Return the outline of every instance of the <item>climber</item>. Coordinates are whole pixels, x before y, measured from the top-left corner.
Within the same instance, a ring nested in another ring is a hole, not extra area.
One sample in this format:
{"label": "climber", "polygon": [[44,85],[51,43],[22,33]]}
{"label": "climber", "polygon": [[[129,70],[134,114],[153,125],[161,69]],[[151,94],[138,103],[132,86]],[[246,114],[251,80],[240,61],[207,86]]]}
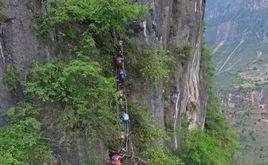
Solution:
{"label": "climber", "polygon": [[125,98],[125,92],[124,88],[120,88],[122,89],[119,89],[119,96],[123,98]]}
{"label": "climber", "polygon": [[124,83],[122,82],[118,82],[117,87],[118,85],[118,90],[120,90],[124,88]]}
{"label": "climber", "polygon": [[128,137],[128,132],[120,132],[119,137],[119,139],[124,140],[126,140]]}
{"label": "climber", "polygon": [[121,46],[123,46],[124,42],[122,38],[118,38],[118,44]]}
{"label": "climber", "polygon": [[122,125],[123,129],[127,129],[128,119],[129,121],[129,116],[124,110],[122,113],[121,111],[121,115],[120,118],[122,122]]}
{"label": "climber", "polygon": [[125,98],[121,97],[119,97],[118,102],[118,103],[121,107],[122,109],[125,105],[125,100],[126,102]]}
{"label": "climber", "polygon": [[118,153],[114,153],[112,156],[111,161],[112,161],[112,165],[121,165],[121,163],[120,159],[122,159],[122,158]]}
{"label": "climber", "polygon": [[118,69],[123,69],[123,66],[124,58],[122,54],[118,54],[115,58],[115,61],[116,65],[120,68]]}
{"label": "climber", "polygon": [[120,161],[123,157],[116,153],[116,154],[113,155],[111,161],[112,161],[112,165],[121,165],[121,161]]}
{"label": "climber", "polygon": [[124,82],[125,78],[126,78],[127,74],[124,70],[121,69],[119,73],[119,80],[123,82]]}

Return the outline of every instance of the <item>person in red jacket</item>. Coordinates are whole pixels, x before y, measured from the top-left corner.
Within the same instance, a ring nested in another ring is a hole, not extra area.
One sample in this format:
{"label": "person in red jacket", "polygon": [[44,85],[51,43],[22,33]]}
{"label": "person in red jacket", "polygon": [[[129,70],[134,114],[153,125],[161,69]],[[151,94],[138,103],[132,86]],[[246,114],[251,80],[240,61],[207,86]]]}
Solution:
{"label": "person in red jacket", "polygon": [[111,161],[112,165],[122,165],[121,162],[121,158],[122,160],[123,156],[121,156],[118,154],[114,154],[112,157],[112,163]]}
{"label": "person in red jacket", "polygon": [[124,58],[121,52],[120,54],[118,54],[115,58],[115,62],[119,69],[123,69]]}

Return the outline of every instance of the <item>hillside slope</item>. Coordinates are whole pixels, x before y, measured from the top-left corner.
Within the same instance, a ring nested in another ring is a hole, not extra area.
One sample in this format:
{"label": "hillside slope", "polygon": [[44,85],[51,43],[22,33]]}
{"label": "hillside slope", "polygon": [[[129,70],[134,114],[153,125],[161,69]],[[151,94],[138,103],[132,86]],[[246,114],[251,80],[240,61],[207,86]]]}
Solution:
{"label": "hillside slope", "polygon": [[264,0],[256,0],[252,1],[248,0],[235,0],[237,1],[212,2],[209,1],[207,9],[207,14],[208,26],[206,35],[209,43],[212,46],[214,55],[214,60],[217,67],[217,71],[216,76],[217,82],[222,82],[221,84],[217,83],[220,88],[237,88],[241,86],[244,87],[263,87],[267,85],[268,76],[267,75],[268,68],[267,64],[268,58],[267,54],[268,52],[267,46],[268,42],[267,38],[268,34],[267,28],[268,24],[266,17],[268,13],[268,3]]}
{"label": "hillside slope", "polygon": [[[140,0],[136,1],[114,0],[54,0],[50,1],[42,0],[23,0],[17,1],[3,0],[1,10],[4,17],[1,23],[2,30],[0,51],[1,55],[0,109],[1,115],[0,142],[0,164],[111,164],[109,157],[113,153],[124,155],[123,164],[130,164],[211,164],[230,163],[234,161],[237,145],[237,137],[216,110],[216,100],[211,89],[212,83],[213,68],[211,64],[211,54],[205,46],[203,39],[203,21],[205,5],[205,0],[196,1],[180,0],[175,1],[155,0]],[[115,56],[121,53],[125,60],[121,67],[115,64]],[[124,112],[129,114],[129,122],[125,123],[121,116]],[[127,77],[124,81],[119,74],[127,70]]]}
{"label": "hillside slope", "polygon": [[268,160],[268,150],[267,139],[268,113],[267,108],[268,104],[267,93],[267,89],[261,89],[257,90],[249,91],[244,91],[234,90],[230,91],[226,90],[219,93],[219,97],[221,98],[220,105],[220,109],[232,126],[240,133],[243,149],[239,156],[238,164],[255,165],[267,164]]}
{"label": "hillside slope", "polygon": [[219,109],[235,130],[240,133],[240,139],[243,145],[243,149],[239,156],[238,164],[267,164],[267,134],[267,114],[268,110],[267,103],[268,59],[268,23],[267,19],[268,11],[268,2],[265,0],[244,0],[218,1],[208,0],[207,14],[206,16],[208,24],[206,35],[208,41],[213,50],[213,60],[217,68],[215,77],[218,96],[220,101],[220,105]]}

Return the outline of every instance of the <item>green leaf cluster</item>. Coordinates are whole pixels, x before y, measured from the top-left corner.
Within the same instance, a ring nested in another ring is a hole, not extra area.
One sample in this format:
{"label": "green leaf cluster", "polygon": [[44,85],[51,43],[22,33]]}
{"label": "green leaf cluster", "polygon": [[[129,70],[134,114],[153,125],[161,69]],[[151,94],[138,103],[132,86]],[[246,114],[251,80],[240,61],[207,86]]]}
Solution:
{"label": "green leaf cluster", "polygon": [[[128,41],[127,52],[128,52],[127,57],[127,64],[129,68],[129,71],[132,76],[131,75],[132,80],[128,80],[137,86],[155,87],[160,84],[167,82],[169,79],[172,67],[175,63],[175,57],[171,56],[169,52],[159,45],[158,44],[154,44],[147,48],[143,49],[142,48],[142,43],[137,39],[135,38]],[[140,82],[141,84],[138,83]]]}
{"label": "green leaf cluster", "polygon": [[20,78],[18,72],[13,68],[11,68],[7,70],[5,75],[4,75],[3,79],[2,79],[4,83],[8,88],[9,90],[14,92],[17,88],[20,83]]}
{"label": "green leaf cluster", "polygon": [[205,129],[204,131],[199,130],[190,132],[184,132],[183,138],[185,139],[182,148],[182,157],[185,163],[186,164],[195,165],[199,164],[206,165],[216,165],[235,164],[237,153],[240,149],[239,138],[232,128],[226,123],[224,117],[217,110],[217,98],[215,94],[211,93],[206,112],[206,116]]}
{"label": "green leaf cluster", "polygon": [[42,65],[37,65],[31,72],[31,78],[26,85],[26,89],[27,93],[38,97],[43,103],[52,103],[61,105],[63,112],[62,110],[61,120],[67,132],[71,130],[76,129],[87,131],[87,128],[92,128],[107,145],[116,145],[116,139],[119,128],[118,119],[115,115],[116,111],[115,107],[116,99],[115,83],[113,79],[104,77],[99,64],[95,62],[90,62],[85,60],[77,59],[69,62],[59,62],[49,63]]}
{"label": "green leaf cluster", "polygon": [[22,119],[8,125],[4,127],[0,128],[0,163],[3,164],[25,165],[36,164],[49,164],[51,160],[51,152],[48,146],[45,142],[41,130],[41,123],[34,118],[30,117],[27,117]]}
{"label": "green leaf cluster", "polygon": [[196,165],[200,164],[205,165],[218,165],[222,164],[223,165],[227,163],[228,165],[228,161],[225,160],[223,155],[222,149],[219,143],[218,137],[214,136],[212,136],[202,131],[194,131],[184,138],[188,139],[183,143],[183,147],[185,150],[182,157],[183,158],[185,163],[191,165]]}
{"label": "green leaf cluster", "polygon": [[160,137],[163,136],[163,132],[160,130],[156,129],[156,128],[153,123],[152,118],[148,112],[145,108],[139,105],[133,104],[131,104],[130,107],[130,111],[129,111],[131,118],[131,124],[133,133],[137,140],[137,148],[139,148],[141,150],[150,146],[154,143],[155,139]]}
{"label": "green leaf cluster", "polygon": [[128,22],[133,20],[146,14],[146,8],[143,6],[128,3],[124,0],[63,0],[65,1],[59,0],[50,0],[48,1],[56,6],[49,9],[52,16],[49,18],[51,25],[60,24],[70,23],[72,22],[83,23],[87,22],[88,26],[88,30],[92,30],[100,34],[103,33],[107,33],[113,30],[123,33]]}
{"label": "green leaf cluster", "polygon": [[[113,88],[115,85],[112,79],[103,77],[101,74],[101,68],[97,63],[93,62],[88,62],[81,60],[74,60],[65,64],[60,62],[56,63],[48,63],[44,65],[39,65],[32,70],[30,83],[29,81],[26,86],[26,90],[28,93],[32,93],[36,95],[44,101],[58,101],[66,104],[71,105],[79,109],[82,106],[87,106],[92,107],[89,109],[100,109],[103,105],[109,106],[111,100],[112,100],[115,89]],[[83,111],[81,108],[81,114]]]}
{"label": "green leaf cluster", "polygon": [[147,49],[144,51],[143,56],[138,65],[142,74],[146,82],[147,81],[153,83],[157,83],[165,81],[169,81],[168,80],[170,73],[170,67],[174,62],[175,61],[173,57],[168,55],[168,52],[156,45],[153,45],[153,46],[148,49]]}
{"label": "green leaf cluster", "polygon": [[67,49],[69,52],[71,46],[73,52],[79,51],[83,50],[86,55],[98,55],[100,54],[104,56],[117,48],[114,38],[118,34],[124,35],[128,23],[134,20],[145,16],[147,12],[147,7],[133,3],[126,2],[125,0],[53,0],[49,0],[47,3],[49,14],[43,21],[39,23],[39,32],[43,32],[42,37],[47,38],[48,34],[53,28],[57,29],[56,33],[60,51]]}
{"label": "green leaf cluster", "polygon": [[187,60],[192,57],[193,53],[193,47],[189,46],[184,46],[184,47],[176,49],[175,52],[175,53],[179,55],[177,56],[180,60],[182,59]]}
{"label": "green leaf cluster", "polygon": [[217,111],[218,107],[218,100],[216,95],[214,91],[215,89],[213,84],[214,80],[214,66],[211,60],[212,56],[211,51],[204,42],[202,46],[201,67],[201,72],[203,79],[204,83],[208,86],[209,98],[206,110],[206,117],[205,126],[204,130],[198,130],[190,132],[184,129],[188,126],[187,122],[182,122],[182,131],[181,131],[183,139],[181,154],[181,158],[182,158],[185,164],[194,165],[216,165],[235,164],[236,157],[239,150],[240,149],[239,138],[232,128],[226,122],[222,114]]}
{"label": "green leaf cluster", "polygon": [[212,53],[210,48],[204,43],[202,43],[202,49],[201,62],[201,66],[203,74],[203,77],[206,82],[210,88],[214,88],[213,87],[214,78],[215,66],[212,61]]}
{"label": "green leaf cluster", "polygon": [[167,149],[165,149],[157,147],[150,147],[146,149],[143,154],[144,154],[148,164],[153,165],[157,164],[158,165],[183,165],[183,163],[181,159],[179,157],[172,153]]}

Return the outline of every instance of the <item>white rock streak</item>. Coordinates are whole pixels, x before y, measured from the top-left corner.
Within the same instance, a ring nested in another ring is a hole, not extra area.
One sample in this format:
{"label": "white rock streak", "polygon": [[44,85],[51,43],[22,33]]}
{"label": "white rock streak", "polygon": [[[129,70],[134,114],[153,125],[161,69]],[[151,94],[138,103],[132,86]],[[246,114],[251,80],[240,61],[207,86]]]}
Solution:
{"label": "white rock streak", "polygon": [[177,98],[175,106],[175,110],[174,123],[174,141],[175,149],[177,150],[178,149],[178,145],[177,132],[177,125],[178,121],[177,123],[179,113],[179,109],[178,105],[180,97],[180,91],[177,95]]}
{"label": "white rock streak", "polygon": [[0,52],[2,59],[4,67],[6,64],[6,63],[5,60],[6,62],[5,57],[3,51],[2,43],[0,41]]}
{"label": "white rock streak", "polygon": [[221,72],[223,68],[224,68],[227,63],[231,58],[239,47],[244,43],[244,40],[241,40],[240,42],[230,54],[222,65],[218,70],[218,72]]}

